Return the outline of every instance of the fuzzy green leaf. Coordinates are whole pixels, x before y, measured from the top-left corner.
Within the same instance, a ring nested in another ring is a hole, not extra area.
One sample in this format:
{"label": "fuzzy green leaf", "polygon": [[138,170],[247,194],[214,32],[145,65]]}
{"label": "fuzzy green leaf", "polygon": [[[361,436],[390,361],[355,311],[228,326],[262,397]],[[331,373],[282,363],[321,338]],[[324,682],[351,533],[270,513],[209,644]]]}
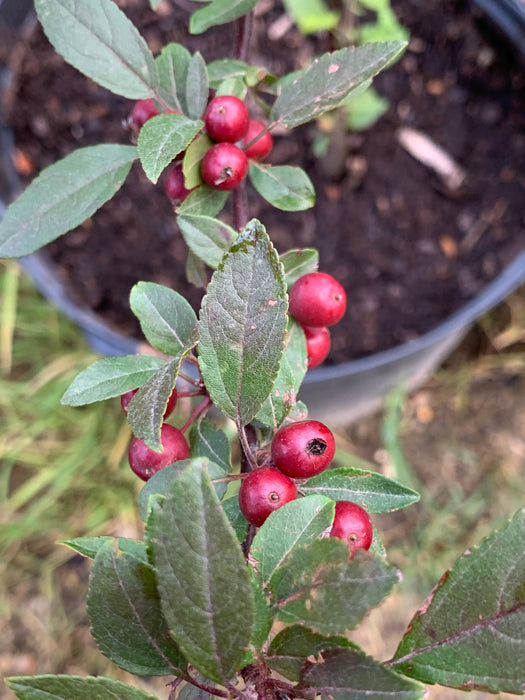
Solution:
{"label": "fuzzy green leaf", "polygon": [[87,368],[77,375],[62,397],[60,402],[65,405],[76,406],[84,405],[118,396],[138,387],[165,365],[165,361],[158,357],[143,355],[129,355],[117,357],[103,358]]}
{"label": "fuzzy green leaf", "polygon": [[201,161],[205,154],[214,143],[207,134],[204,133],[197,136],[187,149],[183,161],[183,171],[185,178],[185,185],[186,189],[190,190],[202,184],[202,180],[200,170]]}
{"label": "fuzzy green leaf", "polygon": [[178,215],[177,222],[184,239],[190,250],[207,265],[214,269],[218,267],[224,254],[236,239],[238,234],[234,229],[220,220],[208,216],[186,215]]}
{"label": "fuzzy green leaf", "polygon": [[192,215],[214,217],[222,210],[229,194],[227,191],[214,190],[206,184],[202,184],[190,193],[177,209],[177,215]]}
{"label": "fuzzy green leaf", "polygon": [[161,114],[148,120],[140,130],[137,144],[138,152],[144,170],[147,176],[155,184],[163,170],[188,146],[204,125],[202,121],[188,119],[185,115],[173,114]]}
{"label": "fuzzy green leaf", "polygon": [[163,617],[153,568],[142,560],[115,548],[115,541],[105,543],[96,556],[91,569],[87,608],[91,624],[91,632],[102,653],[123,669],[140,676],[178,675],[185,670],[187,663],[174,641],[170,638],[167,624]]}
{"label": "fuzzy green leaf", "polygon": [[188,69],[191,58],[190,52],[183,46],[175,42],[171,42],[162,48],[161,53],[155,58],[159,74],[159,94],[169,107],[182,113],[187,115],[188,110],[186,102],[186,85]]}
{"label": "fuzzy green leaf", "polygon": [[420,497],[417,492],[389,478],[377,473],[354,468],[341,467],[327,470],[307,480],[301,487],[301,491],[305,494],[317,493],[322,494],[336,501],[341,500],[356,502],[369,512],[374,513],[391,512],[408,506],[418,501]]}
{"label": "fuzzy green leaf", "polygon": [[312,207],[315,202],[315,193],[313,185],[305,171],[300,168],[292,166],[272,166],[264,165],[251,161],[249,167],[249,175],[252,185],[261,196],[276,208],[286,211],[301,211]]}
{"label": "fuzzy green leaf", "polygon": [[304,70],[291,82],[284,85],[271,110],[270,118],[291,127],[307,122],[338,106],[355,90],[363,83],[370,79],[397,59],[405,48],[407,43],[398,41],[363,45],[356,48],[348,47],[323,55]]}
{"label": "fuzzy green leaf", "polygon": [[280,255],[280,260],[284,267],[287,286],[289,287],[298,279],[304,275],[318,270],[319,260],[319,255],[318,250],[306,248],[304,249],[292,249]]}
{"label": "fuzzy green leaf", "polygon": [[103,87],[130,99],[151,98],[158,86],[158,72],[152,53],[134,25],[112,0],[35,0],[35,7],[38,17],[49,40],[66,61]]}
{"label": "fuzzy green leaf", "polygon": [[[109,541],[113,542],[115,538],[108,536],[98,536],[96,537],[82,537],[60,540],[59,543],[66,545],[80,554],[93,560],[98,553]],[[148,563],[147,553],[144,543],[130,538],[119,537],[115,539],[118,544],[118,549],[123,553],[129,554],[143,562]]]}
{"label": "fuzzy green leaf", "polygon": [[210,83],[210,87],[216,89],[223,81],[233,79],[239,79],[243,80],[250,68],[250,66],[246,62],[234,59],[218,59],[208,64],[208,74]]}
{"label": "fuzzy green leaf", "polygon": [[154,697],[121,682],[101,677],[83,677],[59,675],[42,675],[40,676],[14,677],[7,679],[7,684],[20,700],[158,700]]}
{"label": "fuzzy green leaf", "polygon": [[322,663],[307,661],[303,668],[298,688],[312,695],[334,698],[335,700],[420,700],[425,696],[426,690],[423,686],[398,674],[356,648],[330,648],[322,652]]}
{"label": "fuzzy green leaf", "polygon": [[226,472],[231,472],[231,467],[230,444],[227,436],[222,430],[218,429],[208,420],[203,419],[193,424],[189,436],[189,440],[192,457],[206,457],[212,462],[220,466]]}
{"label": "fuzzy green leaf", "polygon": [[190,32],[193,34],[199,34],[204,32],[211,27],[227,23],[239,18],[253,9],[258,0],[214,0],[205,7],[194,12],[190,21]]}
{"label": "fuzzy green leaf", "polygon": [[192,57],[188,65],[188,70],[186,82],[186,103],[189,116],[195,119],[199,119],[205,111],[208,100],[209,88],[206,64],[203,59],[200,53],[196,52]]}
{"label": "fuzzy green leaf", "polygon": [[205,471],[194,465],[185,470],[173,481],[172,490],[160,508],[153,509],[148,520],[147,537],[156,571],[163,612],[169,626],[171,635],[191,664],[200,672],[213,681],[223,683],[232,678],[242,661],[251,638],[254,624],[254,603],[249,574],[240,545],[221,507]]}
{"label": "fuzzy green leaf", "polygon": [[8,209],[0,225],[0,257],[20,257],[33,252],[80,224],[92,215],[107,201],[113,197],[125,180],[133,162],[138,157],[135,146],[104,144],[80,149],[42,171]]}
{"label": "fuzzy green leaf", "polygon": [[420,610],[416,613],[394,657],[393,666],[407,675],[427,683],[435,683],[465,690],[477,690],[494,693],[505,692],[521,694],[525,691],[524,673],[525,641],[525,509],[521,509],[503,529],[494,532],[478,546],[466,551],[442,578]]}
{"label": "fuzzy green leaf", "polygon": [[225,256],[214,274],[202,303],[199,324],[199,362],[202,376],[213,402],[228,416],[244,425],[252,420],[270,393],[278,372],[283,351],[287,318],[287,298],[283,271],[276,252],[264,228],[256,219],[247,226]]}

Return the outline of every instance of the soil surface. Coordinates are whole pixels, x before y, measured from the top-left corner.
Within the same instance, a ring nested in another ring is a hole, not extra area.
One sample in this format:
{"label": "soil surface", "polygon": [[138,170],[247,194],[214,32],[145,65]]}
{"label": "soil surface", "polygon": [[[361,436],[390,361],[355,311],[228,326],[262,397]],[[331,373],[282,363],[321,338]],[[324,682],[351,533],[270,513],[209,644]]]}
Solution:
{"label": "soil surface", "polygon": [[[392,103],[388,113],[367,132],[335,132],[327,158],[315,159],[311,148],[322,132],[315,123],[276,137],[269,163],[305,166],[315,186],[318,200],[313,210],[296,213],[278,212],[250,191],[250,215],[261,219],[280,252],[293,247],[313,246],[320,250],[320,268],[334,275],[347,290],[349,301],[346,318],[332,330],[332,350],[328,362],[340,362],[394,346],[425,333],[484,287],[525,245],[525,72],[506,47],[465,0],[392,0],[398,18],[411,32],[410,46],[401,60],[376,80],[376,89]],[[77,301],[89,305],[126,333],[139,334],[138,326],[128,307],[129,288],[138,280],[152,280],[174,287],[197,306],[202,292],[185,283],[186,248],[175,223],[173,211],[160,182],[155,188],[136,165],[118,195],[82,226],[49,246],[49,251],[64,273]],[[33,32],[24,51],[11,57],[18,74],[4,105],[5,115],[16,131],[18,171],[29,180],[44,167],[78,147],[105,142],[129,142],[130,135],[123,126],[133,104],[102,89],[62,62],[38,29]],[[229,55],[235,40],[235,24],[192,38],[185,34],[191,2],[161,3],[160,19],[143,0],[124,0],[117,2],[140,29],[155,53],[168,41],[182,42],[210,59]],[[279,74],[304,66],[318,53],[335,47],[328,34],[307,40],[292,26],[278,39],[270,38],[284,12],[280,5],[269,0],[260,3],[251,58]],[[402,126],[419,130],[442,148],[465,170],[465,182],[453,188],[399,145],[398,134]]]}

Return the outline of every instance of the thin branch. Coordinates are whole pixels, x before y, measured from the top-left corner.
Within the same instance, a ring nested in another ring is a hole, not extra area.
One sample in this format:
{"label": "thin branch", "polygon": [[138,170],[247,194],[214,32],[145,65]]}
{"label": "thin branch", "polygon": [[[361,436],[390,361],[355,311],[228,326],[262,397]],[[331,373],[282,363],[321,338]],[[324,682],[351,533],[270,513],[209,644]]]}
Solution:
{"label": "thin branch", "polygon": [[248,222],[249,219],[247,193],[246,188],[246,184],[243,180],[233,193],[233,205],[234,227],[238,232],[242,231]]}
{"label": "thin branch", "polygon": [[193,410],[188,419],[182,428],[180,429],[183,434],[197,417],[205,412],[213,404],[209,396],[205,396],[207,397]]}

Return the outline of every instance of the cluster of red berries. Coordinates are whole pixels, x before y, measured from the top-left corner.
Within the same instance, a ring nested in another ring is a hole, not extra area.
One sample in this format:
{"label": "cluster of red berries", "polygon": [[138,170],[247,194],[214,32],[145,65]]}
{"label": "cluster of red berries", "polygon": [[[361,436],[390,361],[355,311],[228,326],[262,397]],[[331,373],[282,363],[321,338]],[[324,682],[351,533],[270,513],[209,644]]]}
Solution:
{"label": "cluster of red berries", "polygon": [[[162,452],[158,453],[147,446],[143,440],[135,437],[131,440],[128,450],[128,458],[131,470],[145,482],[158,471],[172,463],[190,457],[190,450],[184,434],[172,425],[163,422],[161,429],[160,441],[162,446]],[[174,388],[168,400],[164,416],[165,420],[173,411],[177,402],[177,392]],[[127,413],[128,404],[137,390],[131,390],[121,396],[122,409]]]}
{"label": "cluster of red berries", "polygon": [[308,369],[312,369],[322,363],[329,353],[331,344],[331,336],[328,327],[340,321],[346,310],[346,294],[342,286],[331,275],[321,272],[314,272],[303,275],[291,286],[289,293],[289,312],[302,327],[306,335]]}
{"label": "cluster of red berries", "polygon": [[[215,143],[208,149],[201,162],[201,175],[204,182],[214,189],[221,190],[233,190],[239,185],[248,172],[249,159],[261,161],[270,153],[274,142],[271,135],[268,131],[252,143],[266,127],[262,122],[251,119],[245,103],[237,97],[230,95],[220,95],[210,101],[203,116],[206,132]],[[170,167],[164,178],[164,188],[171,201],[178,204],[184,200],[192,190],[186,189],[182,165],[178,162]],[[130,118],[131,126],[138,131],[149,118],[160,114],[153,99],[139,100],[134,106]],[[181,160],[184,154],[178,154],[177,161]]]}
{"label": "cluster of red berries", "polygon": [[[275,434],[271,446],[271,459],[274,466],[262,466],[249,473],[243,481],[239,493],[239,505],[241,511],[250,524],[260,527],[272,512],[298,497],[298,490],[294,479],[305,479],[319,474],[329,466],[335,454],[335,441],[332,433],[327,426],[317,420],[304,420],[282,426]],[[359,549],[369,550],[373,536],[372,523],[367,512],[358,504],[346,501],[336,501],[335,516],[329,535],[347,541],[351,557]]]}

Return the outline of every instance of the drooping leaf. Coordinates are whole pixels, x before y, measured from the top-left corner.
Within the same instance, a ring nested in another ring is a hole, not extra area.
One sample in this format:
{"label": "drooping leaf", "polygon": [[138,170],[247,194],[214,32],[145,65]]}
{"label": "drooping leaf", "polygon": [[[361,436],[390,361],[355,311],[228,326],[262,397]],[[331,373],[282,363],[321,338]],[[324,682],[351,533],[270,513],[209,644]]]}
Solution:
{"label": "drooping leaf", "polygon": [[209,87],[208,82],[208,78],[206,65],[200,53],[196,52],[192,57],[188,65],[188,71],[186,81],[186,103],[188,111],[188,115],[194,119],[200,119],[205,111],[208,100]]}
{"label": "drooping leaf", "polygon": [[322,496],[312,496],[305,498],[299,498],[274,511],[267,519],[258,531],[250,549],[251,560],[260,577],[261,583],[265,588],[270,582],[273,587],[277,586],[277,581],[272,579],[277,569],[281,566],[280,574],[284,568],[287,558],[296,546],[311,543],[325,530],[332,524],[334,518],[335,506],[334,502]]}
{"label": "drooping leaf", "polygon": [[177,209],[177,215],[193,215],[213,217],[222,210],[229,194],[227,191],[214,190],[206,184],[202,184],[190,193]]}
{"label": "drooping leaf", "polygon": [[284,628],[284,629],[275,636],[271,642],[266,655],[266,661],[270,667],[294,682],[299,682],[302,667],[308,657],[316,657],[320,652],[333,647],[355,647],[346,637],[338,636],[328,637],[317,634],[299,625]]}
{"label": "drooping leaf", "polygon": [[63,405],[77,406],[84,405],[118,396],[138,387],[158,370],[165,365],[165,360],[157,357],[145,355],[130,355],[117,357],[104,358],[97,361],[77,375],[60,400]]}
{"label": "drooping leaf", "polygon": [[127,407],[127,420],[135,436],[145,442],[147,446],[156,451],[161,451],[160,433],[168,400],[175,385],[182,357],[178,356],[168,362],[144,383],[132,398]]}
{"label": "drooping leaf", "polygon": [[339,21],[340,13],[334,11],[329,9],[323,0],[285,0],[285,7],[288,12],[296,23],[303,34],[313,33],[330,30],[336,27]]}
{"label": "drooping leaf", "polygon": [[177,292],[162,285],[150,282],[138,282],[132,289],[130,295],[130,307],[140,322],[142,331],[149,342],[160,351],[170,355],[179,355],[193,346],[196,341],[196,327],[197,319],[194,311],[184,297]]}
{"label": "drooping leaf", "polygon": [[466,690],[493,692],[523,693],[525,689],[523,660],[525,656],[525,509],[521,509],[500,531],[495,531],[478,546],[466,551],[442,578],[428,599],[414,617],[395,655],[392,665],[407,675],[428,683],[436,683]]}
{"label": "drooping leaf", "polygon": [[0,225],[0,257],[20,257],[33,252],[80,224],[94,213],[116,193],[126,178],[133,162],[138,157],[135,146],[104,144],[79,149],[42,171],[8,209]]}
{"label": "drooping leaf", "polygon": [[187,663],[174,641],[170,638],[167,624],[163,617],[153,568],[142,560],[116,549],[114,541],[108,541],[97,554],[91,569],[89,590],[87,600],[87,610],[91,625],[91,632],[102,653],[123,669],[140,676],[178,675],[185,670]]}
{"label": "drooping leaf", "polygon": [[301,486],[301,490],[304,494],[319,493],[335,500],[354,501],[371,513],[389,512],[406,507],[418,501],[420,497],[417,492],[381,474],[355,468],[341,467],[327,470],[309,479]]}
{"label": "drooping leaf", "polygon": [[239,18],[253,9],[258,0],[214,0],[205,7],[194,12],[190,21],[190,33],[195,34],[199,34],[204,32],[211,27],[227,23]]}
{"label": "drooping leaf", "polygon": [[214,403],[228,416],[244,425],[250,422],[269,395],[278,372],[283,349],[287,315],[287,299],[284,276],[278,257],[264,228],[258,221],[253,220],[247,226],[225,256],[212,278],[202,303],[199,324],[199,363],[204,382]]}
{"label": "drooping leaf", "polygon": [[138,152],[142,165],[147,176],[155,184],[164,169],[169,163],[186,148],[204,125],[203,121],[188,119],[185,115],[175,114],[161,114],[148,120],[140,130],[137,144]]}
{"label": "drooping leaf", "polygon": [[66,61],[100,85],[119,95],[132,99],[152,98],[158,86],[158,72],[152,53],[134,25],[112,0],[91,0],[87,3],[76,0],[35,0],[35,7],[38,17],[49,40]]}
{"label": "drooping leaf", "polygon": [[212,268],[217,268],[224,254],[230,247],[237,237],[237,232],[228,225],[218,219],[207,216],[185,215],[178,215],[177,222],[186,243],[192,252],[207,265]]}
{"label": "drooping leaf", "polygon": [[303,329],[289,316],[285,344],[285,351],[281,360],[279,371],[271,392],[256,416],[257,420],[267,426],[278,428],[292,410],[296,403],[299,390],[307,370],[307,358],[306,341]]}
{"label": "drooping leaf", "polygon": [[315,193],[313,185],[305,171],[298,167],[290,166],[274,166],[264,165],[251,161],[249,167],[249,175],[252,185],[261,196],[276,208],[286,211],[300,211],[313,207],[315,200]]}
{"label": "drooping leaf", "polygon": [[318,250],[306,248],[304,249],[292,249],[280,255],[280,260],[284,267],[287,286],[290,287],[300,277],[304,275],[318,270],[319,258]]}
{"label": "drooping leaf", "polygon": [[226,473],[231,472],[230,444],[227,435],[221,430],[217,428],[208,420],[204,419],[193,423],[189,436],[189,440],[192,457],[206,457],[212,462],[220,466]]}
{"label": "drooping leaf", "polygon": [[271,581],[274,615],[287,624],[301,624],[321,634],[343,634],[357,625],[370,607],[378,604],[389,592],[398,579],[396,570],[381,559],[369,553],[363,554],[359,549],[353,560],[348,561],[348,545],[341,540],[329,537],[315,541],[307,546],[296,546],[287,558],[281,570],[277,569],[272,579],[277,583],[274,588]]}
{"label": "drooping leaf", "polygon": [[171,42],[162,48],[161,53],[155,58],[159,74],[159,95],[166,103],[171,108],[181,112],[186,115],[188,112],[186,101],[186,84],[188,69],[191,58],[190,52],[183,46],[175,42]]}
{"label": "drooping leaf", "polygon": [[425,687],[396,673],[357,648],[331,648],[323,651],[321,662],[307,661],[302,671],[298,688],[310,693],[339,700],[400,700],[421,700],[426,692]]}
{"label": "drooping leaf", "polygon": [[303,71],[290,83],[284,85],[271,110],[270,118],[291,127],[307,122],[340,105],[362,83],[370,79],[397,59],[406,46],[406,42],[396,41],[385,42],[354,47],[347,47],[332,53],[325,54],[315,61]]}
{"label": "drooping leaf", "polygon": [[[152,504],[151,496],[160,497],[163,499],[171,493],[173,482],[188,466],[193,465],[200,468],[205,467],[211,480],[221,480],[229,474],[222,467],[206,458],[199,458],[192,455],[192,459],[180,460],[159,470],[147,481],[140,492],[138,499],[139,516],[146,523]],[[221,481],[217,481],[212,484],[219,499],[223,496],[227,487],[227,482]]]}
{"label": "drooping leaf", "polygon": [[249,574],[240,545],[219,503],[205,470],[190,466],[173,481],[172,490],[160,508],[153,509],[148,520],[147,536],[156,571],[163,612],[173,637],[190,663],[208,678],[222,684],[233,676],[241,663],[251,638],[254,624],[254,603]]}
{"label": "drooping leaf", "polygon": [[193,140],[193,141],[187,149],[183,161],[183,171],[185,178],[185,185],[186,189],[190,190],[202,184],[202,180],[200,170],[201,161],[205,154],[214,143],[207,134],[203,133]]}
{"label": "drooping leaf", "polygon": [[58,675],[42,675],[40,676],[12,677],[6,680],[10,688],[20,700],[95,700],[144,700],[158,700],[155,697],[121,682],[102,677],[85,677]]}
{"label": "drooping leaf", "polygon": [[[59,543],[68,546],[80,554],[93,560],[98,552],[109,542],[115,541],[115,538],[108,536],[98,536],[96,537],[82,537],[60,540]],[[144,563],[148,563],[146,548],[143,542],[123,537],[118,537],[116,541],[121,552],[132,555],[136,559],[143,561]]]}

